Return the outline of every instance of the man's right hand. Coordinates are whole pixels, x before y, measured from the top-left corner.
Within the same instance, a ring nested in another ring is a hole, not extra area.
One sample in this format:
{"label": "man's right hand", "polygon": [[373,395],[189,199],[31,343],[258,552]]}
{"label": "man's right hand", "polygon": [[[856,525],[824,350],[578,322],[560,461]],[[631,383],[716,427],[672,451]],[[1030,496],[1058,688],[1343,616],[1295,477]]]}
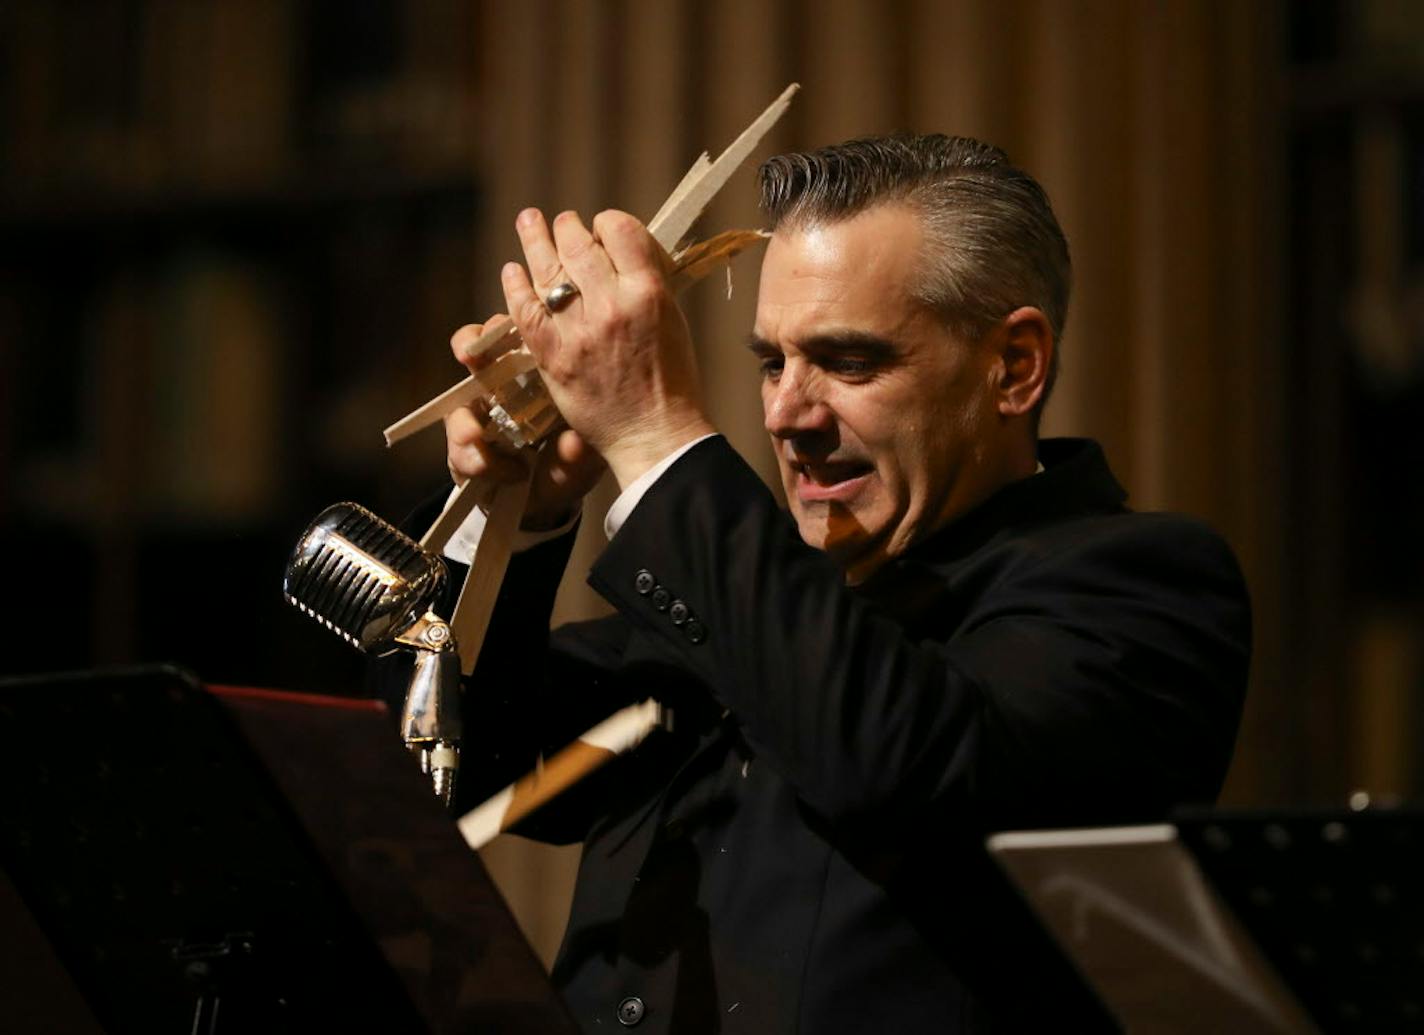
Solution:
{"label": "man's right hand", "polygon": [[[486,432],[487,423],[475,407],[461,407],[445,417],[448,465],[456,485],[473,478],[479,491],[492,494],[498,486],[523,480],[530,462],[537,464],[521,528],[532,532],[555,528],[567,521],[602,475],[606,464],[576,431],[565,429],[535,455],[528,450],[517,453]],[[456,360],[475,374],[488,362],[482,357],[472,360],[465,351],[478,339],[486,326],[509,318],[498,314],[482,324],[465,325],[455,332],[450,341]]]}

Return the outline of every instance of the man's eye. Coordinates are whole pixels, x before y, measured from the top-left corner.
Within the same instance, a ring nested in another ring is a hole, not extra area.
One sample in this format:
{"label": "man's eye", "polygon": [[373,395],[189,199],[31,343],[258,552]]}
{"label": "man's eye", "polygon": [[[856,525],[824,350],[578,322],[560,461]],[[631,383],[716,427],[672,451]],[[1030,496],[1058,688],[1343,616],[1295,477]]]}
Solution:
{"label": "man's eye", "polygon": [[784,358],[779,356],[773,357],[766,357],[761,360],[759,364],[760,371],[763,378],[774,378],[780,374],[784,366]]}
{"label": "man's eye", "polygon": [[873,371],[873,363],[865,358],[853,357],[839,357],[828,363],[828,368],[835,373],[850,376],[863,376]]}

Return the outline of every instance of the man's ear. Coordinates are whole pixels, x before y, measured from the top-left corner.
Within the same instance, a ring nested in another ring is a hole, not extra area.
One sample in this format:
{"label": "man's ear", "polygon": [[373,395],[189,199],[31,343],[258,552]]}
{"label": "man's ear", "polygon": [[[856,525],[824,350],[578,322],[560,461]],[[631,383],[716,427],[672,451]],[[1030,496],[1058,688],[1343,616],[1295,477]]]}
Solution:
{"label": "man's ear", "polygon": [[1011,312],[999,327],[998,340],[1000,362],[996,387],[998,412],[1005,417],[1025,415],[1034,411],[1041,401],[1047,388],[1048,376],[1055,346],[1054,335],[1049,321],[1040,309],[1028,305]]}

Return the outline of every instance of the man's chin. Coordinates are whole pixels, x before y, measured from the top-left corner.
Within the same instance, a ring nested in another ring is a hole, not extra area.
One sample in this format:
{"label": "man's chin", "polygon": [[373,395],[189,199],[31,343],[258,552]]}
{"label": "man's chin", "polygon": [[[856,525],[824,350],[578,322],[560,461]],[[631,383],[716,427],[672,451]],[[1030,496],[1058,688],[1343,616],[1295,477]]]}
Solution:
{"label": "man's chin", "polygon": [[792,511],[801,537],[807,545],[826,554],[852,577],[859,571],[863,577],[880,564],[876,542],[869,532],[847,508],[835,505],[806,508],[802,505],[794,505]]}

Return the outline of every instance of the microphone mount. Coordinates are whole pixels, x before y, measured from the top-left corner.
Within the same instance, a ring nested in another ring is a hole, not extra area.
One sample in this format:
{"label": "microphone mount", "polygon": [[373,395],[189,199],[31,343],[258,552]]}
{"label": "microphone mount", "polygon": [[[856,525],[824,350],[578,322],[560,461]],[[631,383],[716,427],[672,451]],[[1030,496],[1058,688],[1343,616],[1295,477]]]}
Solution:
{"label": "microphone mount", "polygon": [[288,602],[334,631],[364,653],[387,654],[400,649],[414,653],[414,665],[401,716],[401,737],[408,748],[419,757],[422,770],[431,777],[435,792],[447,806],[453,801],[461,738],[459,653],[450,625],[430,608],[443,591],[448,577],[443,560],[361,505],[348,502],[329,506],[308,526],[294,549],[284,576],[284,595]]}

